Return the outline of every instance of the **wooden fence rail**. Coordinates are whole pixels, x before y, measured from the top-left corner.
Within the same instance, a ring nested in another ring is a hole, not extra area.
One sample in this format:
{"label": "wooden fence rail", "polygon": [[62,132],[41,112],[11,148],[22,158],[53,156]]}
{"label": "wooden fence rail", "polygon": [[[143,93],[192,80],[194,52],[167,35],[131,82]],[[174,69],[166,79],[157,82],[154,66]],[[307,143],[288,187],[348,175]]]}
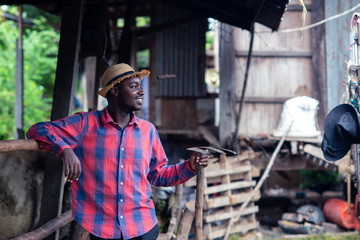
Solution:
{"label": "wooden fence rail", "polygon": [[41,149],[36,141],[31,139],[29,140],[21,139],[17,139],[19,140],[8,140],[0,141],[0,153],[3,152],[20,151],[24,151],[28,150],[29,151],[41,151]]}
{"label": "wooden fence rail", "polygon": [[57,230],[71,222],[73,220],[72,216],[72,212],[73,211],[69,210],[64,213],[58,217],[50,221],[44,225],[35,230],[22,235],[12,239],[10,240],[40,240],[48,236]]}

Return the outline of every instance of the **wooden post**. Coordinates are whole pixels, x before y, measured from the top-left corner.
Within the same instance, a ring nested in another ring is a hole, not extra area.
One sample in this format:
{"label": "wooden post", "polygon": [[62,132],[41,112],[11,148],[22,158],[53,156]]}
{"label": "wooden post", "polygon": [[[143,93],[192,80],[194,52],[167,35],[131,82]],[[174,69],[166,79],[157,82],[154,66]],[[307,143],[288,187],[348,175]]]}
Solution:
{"label": "wooden post", "polygon": [[203,212],[203,206],[204,200],[203,196],[204,184],[204,177],[205,179],[204,172],[204,167],[197,165],[197,176],[196,191],[195,210],[195,240],[202,240],[202,229],[203,223],[202,225],[203,220],[202,216]]}
{"label": "wooden post", "polygon": [[221,146],[226,146],[231,138],[235,131],[236,117],[236,112],[235,107],[236,103],[236,99],[235,88],[236,90],[235,68],[234,66],[235,60],[234,39],[233,34],[234,29],[232,26],[222,23],[220,29],[219,44],[220,48],[219,51],[220,60],[219,58],[220,72],[220,94],[219,92],[220,107],[219,137]]}
{"label": "wooden post", "polygon": [[[314,79],[312,89],[313,87],[313,91],[311,96],[318,100],[319,100],[319,111],[317,116],[317,120],[320,129],[323,129],[326,115],[328,111],[326,85],[327,87],[326,78],[326,65],[325,40],[326,36],[325,31],[326,26],[327,25],[323,24],[311,29],[312,53],[313,79]],[[312,22],[317,22],[325,18],[325,5],[324,0],[317,0],[312,2],[312,15],[311,13]]]}
{"label": "wooden post", "polygon": [[[54,90],[51,116],[51,120],[57,120],[66,117],[72,113],[74,92],[78,67],[78,60],[80,48],[80,40],[83,12],[83,0],[69,1],[63,8],[61,22],[60,38]],[[49,161],[45,161],[45,171],[43,193],[41,201],[41,205],[39,221],[40,226],[60,215],[62,211],[62,205],[65,182],[63,164],[61,160],[49,158]],[[59,231],[45,238],[48,240],[59,239]]]}
{"label": "wooden post", "polygon": [[194,220],[195,213],[194,210],[192,210],[186,207],[184,211],[181,215],[180,221],[179,222],[176,236],[176,240],[186,240],[188,239],[191,227]]}
{"label": "wooden post", "polygon": [[23,124],[23,109],[24,105],[23,94],[24,85],[23,72],[23,42],[22,40],[23,36],[23,32],[22,9],[22,5],[19,5],[19,38],[16,42],[16,79],[15,96],[16,94],[15,103],[15,126],[16,132],[15,134],[17,139],[24,139]]}
{"label": "wooden post", "polygon": [[134,2],[131,0],[127,0],[126,3],[126,9],[124,18],[125,24],[122,31],[121,40],[119,46],[118,53],[118,63],[122,63],[122,62],[131,64],[130,63],[131,59],[131,52],[133,44],[134,35],[133,28],[136,25],[135,20],[135,9]]}

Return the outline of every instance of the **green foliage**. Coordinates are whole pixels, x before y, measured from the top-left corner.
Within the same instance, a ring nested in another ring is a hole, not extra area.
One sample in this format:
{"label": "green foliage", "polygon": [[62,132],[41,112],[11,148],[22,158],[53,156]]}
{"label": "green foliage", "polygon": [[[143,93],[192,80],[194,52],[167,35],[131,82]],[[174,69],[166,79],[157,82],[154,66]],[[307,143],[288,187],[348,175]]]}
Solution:
{"label": "green foliage", "polygon": [[341,181],[338,177],[338,173],[333,171],[317,171],[303,170],[299,172],[302,180],[299,187],[303,189],[308,188],[315,188],[315,186],[328,186],[330,187],[334,185],[339,182]]}
{"label": "green foliage", "polygon": [[[51,109],[51,102],[55,75],[59,37],[59,35],[53,27],[58,19],[31,6],[24,5],[23,12],[23,17],[35,24],[30,27],[26,27],[23,32],[23,43],[24,65],[23,75],[24,77],[24,131],[26,132],[30,126],[36,122],[41,121],[49,120]],[[16,50],[16,40],[19,36],[18,26],[16,22],[0,18],[0,83],[1,87],[0,94],[1,101],[0,110],[0,140],[14,139],[15,130],[14,122],[15,94]],[[13,6],[5,10],[9,13],[16,15],[19,13],[18,8]]]}
{"label": "green foliage", "polygon": [[138,51],[137,54],[137,66],[139,66],[141,68],[148,68],[150,64],[150,51],[149,49],[145,49],[141,51]]}
{"label": "green foliage", "polygon": [[214,31],[207,31],[206,34],[206,50],[211,50],[209,49],[213,48],[214,42]]}
{"label": "green foliage", "polygon": [[136,18],[136,26],[139,27],[145,27],[150,26],[151,20],[152,19],[148,16],[139,16],[137,17]]}

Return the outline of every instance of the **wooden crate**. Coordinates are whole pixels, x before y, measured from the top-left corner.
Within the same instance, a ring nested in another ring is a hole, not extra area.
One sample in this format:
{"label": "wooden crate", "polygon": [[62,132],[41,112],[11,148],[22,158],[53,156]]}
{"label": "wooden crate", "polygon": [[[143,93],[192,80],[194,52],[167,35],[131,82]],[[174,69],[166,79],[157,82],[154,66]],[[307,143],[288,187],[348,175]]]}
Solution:
{"label": "wooden crate", "polygon": [[[257,182],[252,179],[251,170],[252,170],[251,159],[255,158],[256,154],[252,152],[245,152],[239,155],[228,157],[222,154],[219,158],[211,159],[211,162],[204,172],[205,177],[204,196],[203,223],[203,239],[214,239],[224,237],[230,218],[236,215],[241,205],[251,194]],[[230,234],[236,233],[245,234],[252,230],[258,229],[259,225],[255,216],[259,209],[254,203],[260,198],[260,191],[257,191],[253,196],[250,202],[242,213],[241,218],[232,227]],[[185,186],[196,186],[196,180],[195,178],[185,183]],[[195,203],[187,203],[187,205],[192,205]]]}

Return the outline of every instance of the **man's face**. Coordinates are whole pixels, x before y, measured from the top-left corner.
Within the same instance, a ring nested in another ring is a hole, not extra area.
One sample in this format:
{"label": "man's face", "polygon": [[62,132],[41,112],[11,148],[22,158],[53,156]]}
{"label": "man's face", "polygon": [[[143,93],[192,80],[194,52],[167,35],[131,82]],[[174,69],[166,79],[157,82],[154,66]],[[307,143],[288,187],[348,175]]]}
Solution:
{"label": "man's face", "polygon": [[142,86],[140,78],[136,77],[132,78],[130,78],[123,80],[120,84],[120,89],[119,87],[120,93],[118,98],[118,102],[120,106],[123,110],[131,111],[135,111],[140,110],[143,102],[144,91],[142,90]]}

